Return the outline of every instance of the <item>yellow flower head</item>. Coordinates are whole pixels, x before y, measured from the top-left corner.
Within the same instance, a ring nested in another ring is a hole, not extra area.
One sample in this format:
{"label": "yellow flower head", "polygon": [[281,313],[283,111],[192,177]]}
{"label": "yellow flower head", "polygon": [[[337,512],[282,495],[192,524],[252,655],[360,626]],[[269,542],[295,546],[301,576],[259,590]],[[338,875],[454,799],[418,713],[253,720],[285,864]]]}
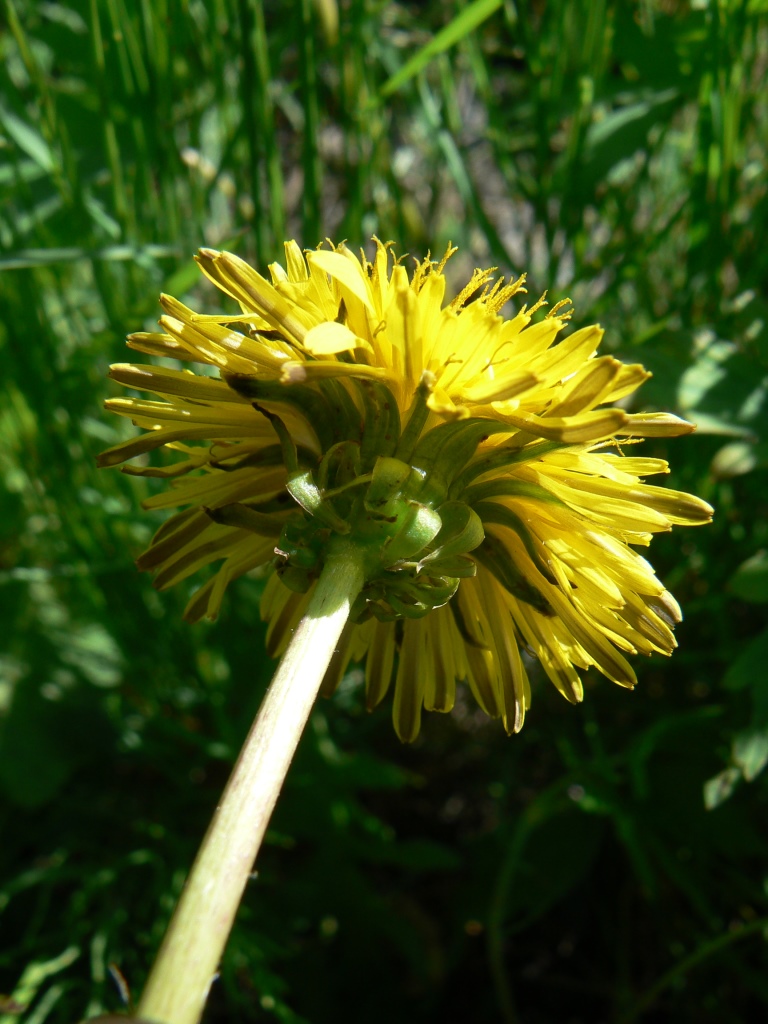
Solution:
{"label": "yellow flower head", "polygon": [[378,240],[372,263],[342,245],[303,253],[294,241],[285,244],[286,266],[271,265],[269,282],[235,255],[202,248],[197,258],[202,272],[241,308],[230,316],[201,316],[170,296],[162,296],[161,332],[130,335],[128,346],[148,354],[208,365],[218,376],[150,365],[116,364],[109,375],[125,385],[160,397],[112,399],[106,405],[147,431],[103,453],[99,464],[109,467],[164,446],[181,457],[166,467],[130,466],[124,472],[173,479],[169,490],[147,500],[146,508],[180,508],[159,531],[137,564],[156,573],[155,585],[163,590],[216,561],[222,564],[189,601],[186,618],[216,617],[228,583],[252,569],[272,566],[262,600],[269,652],[279,656],[302,615],[329,549],[342,538],[365,551],[366,581],[322,688],[331,694],[351,661],[365,661],[367,706],[379,704],[394,678],[394,725],[400,738],[409,742],[419,732],[421,709],[448,711],[453,707],[456,681],[466,681],[486,714],[500,716],[508,732],[520,730],[531,696],[523,654],[535,657],[567,700],[582,700],[579,670],[593,666],[614,682],[631,688],[637,679],[624,654],[672,653],[680,608],[632,545],[648,546],[654,532],[709,522],[713,510],[695,496],[644,484],[643,477],[669,471],[665,461],[624,454],[623,446],[645,437],[684,434],[694,428],[670,414],[631,414],[609,405],[633,392],[649,376],[641,367],[596,354],[603,332],[595,325],[558,338],[569,316],[566,301],[535,319],[543,300],[505,321],[499,311],[513,295],[524,292],[524,277],[508,285],[479,270],[458,297],[445,304],[445,261],[422,260],[411,274]]}

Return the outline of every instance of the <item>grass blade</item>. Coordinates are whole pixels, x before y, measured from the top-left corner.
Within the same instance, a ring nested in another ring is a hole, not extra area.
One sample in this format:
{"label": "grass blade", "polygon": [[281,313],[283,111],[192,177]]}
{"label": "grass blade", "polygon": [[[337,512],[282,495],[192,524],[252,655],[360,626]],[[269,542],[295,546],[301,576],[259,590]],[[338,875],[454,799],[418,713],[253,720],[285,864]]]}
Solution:
{"label": "grass blade", "polygon": [[389,96],[426,67],[433,58],[454,45],[494,14],[502,5],[502,0],[474,0],[455,18],[439,32],[399,69],[381,88],[381,97]]}

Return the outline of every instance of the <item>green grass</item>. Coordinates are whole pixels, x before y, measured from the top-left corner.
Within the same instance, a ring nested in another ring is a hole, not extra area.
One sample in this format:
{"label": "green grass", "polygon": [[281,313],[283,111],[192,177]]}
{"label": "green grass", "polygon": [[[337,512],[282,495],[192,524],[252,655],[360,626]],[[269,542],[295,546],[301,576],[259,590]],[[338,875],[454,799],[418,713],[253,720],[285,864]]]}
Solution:
{"label": "green grass", "polygon": [[696,436],[644,446],[672,461],[671,485],[698,492],[718,509],[714,526],[658,539],[652,560],[687,612],[674,658],[641,663],[641,687],[632,695],[590,678],[584,705],[574,709],[536,677],[532,712],[521,736],[511,739],[462,703],[451,716],[428,716],[417,745],[399,747],[384,708],[366,715],[354,672],[335,699],[319,707],[299,752],[210,1001],[207,1021],[497,1021],[526,1024],[627,1022],[753,1024],[768,1012],[765,947],[768,691],[766,631],[768,516],[767,94],[768,20],[760,0],[680,3],[576,0],[463,4],[231,0],[71,0],[68,4],[5,0],[0,42],[0,988],[29,1010],[0,1002],[0,1024],[65,1024],[122,1006],[111,963],[138,994],[179,887],[273,667],[264,657],[256,580],[234,585],[216,625],[183,624],[184,590],[158,595],[132,563],[163,518],[138,510],[147,482],[95,469],[95,455],[128,430],[101,410],[108,362],[125,360],[124,333],[152,328],[161,289],[216,307],[190,259],[200,244],[232,248],[261,267],[280,256],[285,236],[312,248],[326,235],[363,245],[373,233],[416,255],[461,246],[452,264],[457,285],[477,265],[529,273],[530,294],[575,300],[575,326],[600,321],[610,350],[655,372],[640,399],[647,408],[672,408],[700,422]]}

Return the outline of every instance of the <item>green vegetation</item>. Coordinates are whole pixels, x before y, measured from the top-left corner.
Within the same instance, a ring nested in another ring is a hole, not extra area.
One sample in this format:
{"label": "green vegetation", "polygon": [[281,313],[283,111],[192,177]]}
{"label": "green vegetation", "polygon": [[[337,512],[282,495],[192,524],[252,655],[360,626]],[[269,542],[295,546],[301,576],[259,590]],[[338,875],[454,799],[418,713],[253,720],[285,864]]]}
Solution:
{"label": "green vegetation", "polygon": [[123,1006],[111,963],[137,995],[200,838],[273,669],[263,652],[258,580],[243,579],[230,590],[219,622],[192,627],[183,622],[184,586],[159,596],[132,563],[164,516],[138,509],[153,482],[95,469],[95,455],[132,429],[102,411],[108,363],[129,360],[124,333],[153,327],[160,290],[193,297],[197,308],[220,308],[190,259],[199,244],[233,249],[263,268],[292,236],[310,248],[326,235],[360,245],[374,233],[417,255],[459,244],[451,269],[458,284],[477,265],[529,273],[529,293],[575,300],[574,326],[601,321],[608,349],[655,372],[639,397],[645,408],[672,409],[700,423],[693,437],[645,443],[644,453],[671,457],[670,486],[698,493],[717,508],[714,526],[658,538],[650,557],[686,612],[676,655],[640,663],[641,686],[631,694],[589,677],[584,705],[574,709],[534,673],[534,705],[521,736],[509,739],[466,700],[450,716],[428,715],[413,747],[398,745],[385,706],[365,714],[356,671],[315,713],[286,786],[208,1007],[208,1022],[482,1021],[527,1024],[751,1024],[768,1016],[765,936],[768,925],[768,632],[764,626],[768,588],[768,246],[768,5],[762,0],[476,0],[474,4],[231,0],[4,0],[0,39],[0,985],[0,1024],[66,1024]]}

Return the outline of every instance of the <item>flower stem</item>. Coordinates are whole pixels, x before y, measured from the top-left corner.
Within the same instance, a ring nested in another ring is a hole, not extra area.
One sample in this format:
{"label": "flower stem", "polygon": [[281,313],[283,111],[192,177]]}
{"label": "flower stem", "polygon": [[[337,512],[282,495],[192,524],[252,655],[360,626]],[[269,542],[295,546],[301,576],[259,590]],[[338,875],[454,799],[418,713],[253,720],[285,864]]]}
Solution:
{"label": "flower stem", "polygon": [[244,890],[285,777],[352,604],[364,582],[362,552],[344,540],[329,554],[306,611],[279,665],[239,757],[192,868],[153,967],[137,1011],[140,1018],[159,1024],[198,1024]]}

